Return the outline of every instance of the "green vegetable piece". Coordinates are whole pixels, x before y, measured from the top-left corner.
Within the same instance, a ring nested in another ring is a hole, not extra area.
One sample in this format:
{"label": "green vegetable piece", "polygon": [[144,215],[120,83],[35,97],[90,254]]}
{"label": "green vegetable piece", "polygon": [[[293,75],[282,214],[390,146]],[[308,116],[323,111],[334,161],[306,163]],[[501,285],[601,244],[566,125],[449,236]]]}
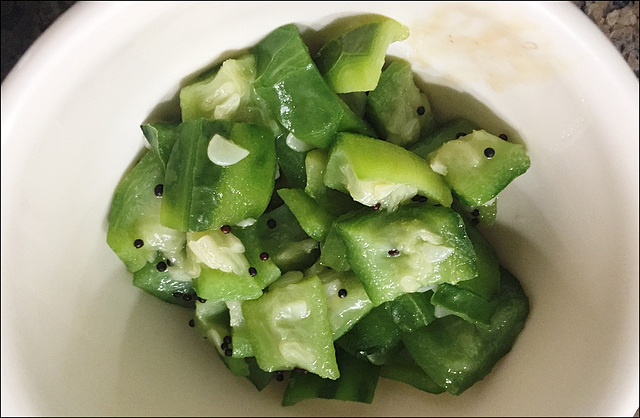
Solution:
{"label": "green vegetable piece", "polygon": [[380,369],[380,377],[405,383],[418,389],[428,393],[439,394],[445,392],[445,389],[440,386],[426,373],[420,367],[407,352],[406,350],[402,350],[400,354],[387,364],[382,365]]}
{"label": "green vegetable piece", "polygon": [[377,86],[368,96],[365,116],[380,135],[381,139],[402,146],[406,146],[418,140],[421,135],[435,128],[436,122],[427,95],[421,92],[414,82],[414,75],[411,66],[407,61],[396,59],[383,71]]}
{"label": "green vegetable piece", "polygon": [[194,314],[194,329],[201,337],[205,338],[214,346],[219,357],[232,374],[239,376],[249,376],[250,372],[249,367],[244,358],[236,358],[226,355],[223,346],[226,337],[230,336],[229,316],[229,312],[224,302],[220,301],[207,300],[206,302],[197,301]]}
{"label": "green vegetable piece", "polygon": [[183,121],[194,120],[201,118],[227,120],[250,123],[267,127],[276,135],[281,134],[283,130],[270,116],[265,106],[258,98],[253,85],[256,75],[255,57],[250,54],[246,54],[237,58],[226,59],[223,63],[208,70],[194,81],[180,90],[180,104]]}
{"label": "green vegetable piece", "polygon": [[433,294],[432,290],[422,292],[406,293],[399,296],[392,301],[384,304],[385,308],[398,328],[404,332],[409,332],[427,325],[436,319],[434,311],[434,305],[431,304],[431,299]]}
{"label": "green vegetable piece", "polygon": [[250,266],[255,269],[249,272],[260,287],[264,289],[280,277],[281,272],[271,255],[265,259],[264,254],[268,254],[271,247],[267,245],[260,239],[257,222],[252,225],[242,228],[238,227],[234,227],[232,231],[241,241],[245,247],[245,255]]}
{"label": "green vegetable piece", "polygon": [[283,370],[291,370],[296,367],[306,370],[321,377],[336,380],[340,375],[336,361],[331,329],[327,315],[326,301],[322,284],[318,277],[314,276],[299,282],[271,290],[258,299],[243,302],[242,308],[245,319],[253,337],[252,342],[256,359],[261,369],[272,372]]}
{"label": "green vegetable piece", "polygon": [[230,372],[236,376],[249,377],[250,375],[250,371],[247,363],[244,358],[238,358],[221,355],[219,353],[218,357],[219,356],[222,361],[227,367],[230,371]]}
{"label": "green vegetable piece", "polygon": [[164,173],[172,149],[176,141],[179,123],[177,122],[161,122],[155,123],[141,125],[141,129],[151,148],[152,152],[156,155]]}
{"label": "green vegetable piece", "polygon": [[530,166],[530,160],[525,149],[521,144],[511,143],[504,140],[483,130],[479,130],[455,140],[448,141],[430,155],[430,165],[433,170],[443,175],[451,188],[465,205],[484,205],[492,199],[516,178],[528,170]]}
{"label": "green vegetable piece", "polygon": [[466,231],[469,238],[473,246],[476,257],[476,262],[478,273],[477,277],[469,280],[458,282],[455,286],[472,292],[488,301],[492,300],[499,294],[500,280],[500,267],[498,257],[493,247],[487,239],[473,226],[467,224]]}
{"label": "green vegetable piece", "polygon": [[277,160],[281,175],[284,179],[286,187],[299,188],[304,188],[307,180],[305,165],[305,158],[309,151],[298,151],[294,150],[287,145],[286,140],[287,135],[280,135],[275,141]]}
{"label": "green vegetable piece", "polygon": [[258,391],[261,391],[272,381],[274,374],[269,372],[266,372],[260,368],[255,358],[256,357],[249,357],[245,359],[249,367],[249,373],[248,378],[254,385]]}
{"label": "green vegetable piece", "polygon": [[353,111],[356,116],[360,118],[364,118],[365,114],[366,105],[367,99],[367,92],[352,92],[346,93],[338,94],[338,97]]}
{"label": "green vegetable piece", "polygon": [[262,288],[251,275],[248,270],[242,274],[236,274],[232,272],[225,272],[221,270],[202,266],[200,275],[192,281],[198,295],[203,298],[209,300],[225,301],[234,300],[245,300],[259,298],[262,294]]}
{"label": "green vegetable piece", "polygon": [[285,287],[290,284],[297,283],[303,280],[306,277],[302,271],[288,271],[280,276],[280,277],[269,286],[268,291],[281,287]]}
{"label": "green vegetable piece", "polygon": [[337,380],[324,379],[314,374],[295,371],[291,373],[282,401],[282,406],[290,406],[307,399],[316,398],[333,399],[371,404],[374,397],[380,371],[380,367],[353,357],[340,348],[336,346],[336,356],[341,374]]}
{"label": "green vegetable piece", "polygon": [[372,302],[377,306],[384,302],[393,300],[402,294],[416,292],[438,283],[449,283],[453,284],[477,277],[476,256],[460,215],[448,208],[423,204],[412,204],[399,207],[395,212],[366,210],[335,223],[338,232],[347,247],[347,257],[349,264],[356,275],[362,282]]}
{"label": "green vegetable piece", "polygon": [[305,159],[306,175],[306,185],[303,190],[319,205],[326,211],[335,216],[338,216],[357,209],[361,209],[362,205],[352,199],[349,195],[327,187],[324,183],[324,177],[328,161],[328,155],[325,150],[315,149],[308,152]]}
{"label": "green vegetable piece", "polygon": [[363,92],[375,89],[378,83],[388,47],[393,42],[405,40],[409,35],[408,28],[395,20],[379,15],[375,21],[357,27],[339,35],[328,42],[319,50],[315,60],[328,85],[337,93]]}
{"label": "green vegetable piece", "polygon": [[324,181],[326,186],[350,194],[354,200],[369,207],[379,204],[382,209],[394,210],[400,205],[407,202],[417,194],[421,194],[448,208],[452,202],[451,190],[442,176],[434,172],[425,160],[395,144],[361,135],[349,133],[341,133],[330,151]]}
{"label": "green vegetable piece", "polygon": [[261,215],[255,224],[255,232],[262,246],[269,255],[269,259],[284,273],[294,270],[303,270],[311,266],[319,256],[319,246],[317,241],[309,236],[301,227],[291,210],[285,204]]}
{"label": "green vegetable piece", "polygon": [[373,308],[363,317],[346,333],[336,341],[336,345],[357,358],[363,360],[367,360],[371,363],[377,365],[386,364],[396,357],[402,348],[401,332],[387,312],[385,306],[381,305]]}
{"label": "green vegetable piece", "polygon": [[[174,146],[167,166],[164,185],[164,196],[161,208],[161,220],[164,225],[183,231],[201,231],[218,228],[224,225],[235,225],[249,218],[256,218],[264,212],[270,200],[274,185],[276,159],[275,154],[274,137],[266,128],[255,125],[236,123],[220,120],[199,119],[194,121],[183,122],[180,126],[179,136]],[[214,135],[219,135],[248,151],[246,157],[235,163],[227,166],[219,165],[211,161],[208,151],[209,144]]]}
{"label": "green vegetable piece", "polygon": [[194,82],[182,88],[180,92],[180,104],[183,120],[195,120],[201,118],[231,120],[243,101],[249,100],[250,92],[256,74],[255,59],[252,55],[248,54],[236,59],[228,59],[224,61],[217,71],[210,76],[202,80]]}
{"label": "green vegetable piece", "polygon": [[444,283],[441,283],[431,299],[432,304],[446,309],[448,311],[478,326],[489,326],[491,323],[491,318],[495,311],[498,305],[498,300],[496,299],[489,301],[465,289]]}
{"label": "green vegetable piece", "polygon": [[207,300],[203,301],[199,300],[195,302],[194,321],[194,329],[198,335],[208,340],[216,349],[219,354],[224,355],[225,351],[221,348],[225,337],[230,335],[229,318],[229,311],[224,301]]}
{"label": "green vegetable piece", "polygon": [[441,126],[421,137],[417,142],[407,147],[411,151],[425,159],[428,159],[429,154],[437,149],[446,142],[471,133],[475,130],[479,130],[481,128],[472,121],[462,118],[458,118],[447,122]]}
{"label": "green vegetable piece", "polygon": [[425,327],[409,333],[403,333],[402,340],[406,348],[418,364],[437,384],[445,388],[447,392],[458,395],[486,376],[499,360],[511,350],[517,337],[523,328],[529,312],[529,304],[528,299],[517,279],[505,269],[501,267],[501,288],[498,307],[491,320],[490,328],[479,327],[455,315],[449,315],[438,319]]}
{"label": "green vegetable piece", "polygon": [[229,320],[231,341],[226,347],[232,349],[232,357],[243,358],[249,358],[254,356],[253,349],[251,342],[251,334],[242,313],[242,300],[233,300],[229,301],[225,301],[229,314]]}
{"label": "green vegetable piece", "polygon": [[327,148],[332,142],[336,133],[340,131],[354,131],[366,134],[373,133],[368,125],[354,114],[344,102],[328,87],[310,56],[308,50],[295,24],[287,24],[274,30],[249,51],[256,57],[257,77],[254,84],[258,96],[264,100],[272,116],[276,120],[298,139],[320,148]]}
{"label": "green vegetable piece", "polygon": [[322,268],[317,273],[324,286],[326,299],[328,316],[332,331],[333,339],[336,340],[346,333],[350,329],[365,315],[374,307],[368,296],[363,286],[357,278],[352,272],[340,272],[332,270],[328,268]]}
{"label": "green vegetable piece", "polygon": [[309,236],[318,241],[324,241],[333,222],[335,217],[326,211],[321,207],[302,189],[288,189],[284,188],[277,191],[278,194],[294,215],[302,228]]}
{"label": "green vegetable piece", "polygon": [[475,205],[469,206],[462,203],[458,197],[454,196],[454,200],[452,204],[452,208],[462,215],[465,221],[473,225],[479,225],[490,226],[494,224],[497,216],[497,208],[498,196],[495,197],[482,205]]}
{"label": "green vegetable piece", "polygon": [[324,182],[324,173],[325,173],[328,160],[328,156],[325,150],[315,149],[310,151],[306,154],[304,164],[305,168],[306,182],[304,188],[305,192],[315,200],[319,202],[323,201],[327,202],[327,191],[332,189],[327,188]]}
{"label": "green vegetable piece", "polygon": [[125,174],[118,184],[114,193],[108,218],[108,228],[106,240],[109,246],[124,264],[130,272],[136,272],[155,260],[159,252],[171,259],[175,259],[184,247],[186,235],[182,232],[161,225],[160,220],[161,203],[164,199],[156,195],[156,191],[161,192],[164,176],[162,168],[153,152],[146,150],[144,155],[129,172]]}
{"label": "green vegetable piece", "polygon": [[347,271],[351,269],[347,257],[347,251],[346,246],[343,241],[334,225],[332,225],[328,232],[327,236],[324,242],[321,243],[321,253],[318,261],[323,266],[328,267],[334,270],[342,272]]}
{"label": "green vegetable piece", "polygon": [[133,273],[133,285],[164,301],[182,306],[191,308],[194,306],[196,293],[192,285],[192,278],[176,266],[169,266],[166,259],[160,254],[156,259],[146,265],[142,268]]}

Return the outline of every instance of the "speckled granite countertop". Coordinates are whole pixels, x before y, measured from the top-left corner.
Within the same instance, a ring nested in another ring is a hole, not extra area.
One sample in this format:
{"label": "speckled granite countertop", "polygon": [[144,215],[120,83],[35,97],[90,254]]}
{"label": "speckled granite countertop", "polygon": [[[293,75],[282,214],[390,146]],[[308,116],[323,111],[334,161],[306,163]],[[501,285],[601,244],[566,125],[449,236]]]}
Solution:
{"label": "speckled granite countertop", "polygon": [[[37,37],[59,16],[75,3],[74,1],[3,1],[1,9],[1,22],[2,80]],[[603,32],[612,42],[620,52],[636,75],[639,76],[639,19],[639,1],[571,1],[578,7],[598,25]]]}

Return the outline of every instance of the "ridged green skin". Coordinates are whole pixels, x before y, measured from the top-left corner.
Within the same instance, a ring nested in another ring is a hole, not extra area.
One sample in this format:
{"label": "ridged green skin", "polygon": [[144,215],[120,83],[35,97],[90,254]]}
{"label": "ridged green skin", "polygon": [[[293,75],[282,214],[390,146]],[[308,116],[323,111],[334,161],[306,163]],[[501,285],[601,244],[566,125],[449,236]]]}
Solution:
{"label": "ridged green skin", "polygon": [[133,285],[143,290],[161,300],[170,303],[189,308],[193,308],[197,297],[196,291],[193,286],[192,279],[179,269],[181,267],[167,266],[166,270],[160,271],[157,267],[159,262],[166,262],[166,258],[159,254],[154,260],[148,263],[142,268],[133,273]]}
{"label": "ridged green skin", "polygon": [[498,300],[498,306],[488,328],[477,326],[455,315],[450,315],[440,318],[423,328],[402,335],[402,341],[409,352],[422,369],[438,384],[454,395],[459,395],[488,374],[499,360],[510,351],[523,328],[529,312],[529,302],[518,280],[507,269],[501,268],[501,288]]}
{"label": "ridged green skin", "polygon": [[[248,218],[257,218],[264,212],[270,200],[274,185],[276,162],[274,136],[267,128],[255,125],[218,120],[199,119],[194,121],[183,122],[180,126],[180,132],[172,151],[166,168],[164,197],[161,209],[161,220],[164,225],[182,231],[201,231],[218,228],[224,225],[234,225]],[[207,148],[210,140],[216,133],[249,151],[247,156],[235,164],[225,167],[214,164],[208,157]]]}
{"label": "ridged green skin", "polygon": [[328,85],[337,93],[363,92],[372,90],[376,88],[385,59],[387,49],[391,43],[404,40],[410,35],[407,27],[392,19],[381,16],[376,21],[364,24],[339,35],[324,44],[317,54],[315,60]]}
{"label": "ridged green skin", "polygon": [[415,143],[406,148],[423,158],[428,159],[429,154],[437,149],[446,142],[456,139],[460,136],[464,136],[480,128],[477,124],[467,119],[459,118],[447,122],[441,125],[434,130],[424,135]]}
{"label": "ridged green skin", "polygon": [[[477,205],[483,205],[491,200],[517,177],[526,172],[529,168],[531,163],[523,145],[508,142],[483,130],[479,130],[458,139],[448,141],[430,155],[429,159],[432,168],[436,171],[436,166],[446,168],[445,178],[450,187],[463,203],[470,206]],[[491,149],[496,153],[489,157],[484,154],[486,149]]]}
{"label": "ridged green skin", "polygon": [[345,192],[349,192],[346,188],[348,179],[345,174],[345,168],[351,168],[357,180],[362,181],[376,181],[416,187],[419,193],[448,208],[453,200],[450,189],[443,177],[433,171],[425,160],[397,145],[362,135],[349,133],[340,133],[330,151],[324,181],[328,187]]}
{"label": "ridged green skin", "polygon": [[[417,291],[420,287],[424,287],[440,283],[449,283],[453,284],[477,277],[476,256],[460,216],[449,208],[420,204],[400,206],[395,212],[367,210],[336,223],[336,228],[347,249],[347,261],[364,286],[374,305],[390,301],[403,294]],[[429,253],[421,253],[423,247],[415,248],[411,245],[423,245],[420,235],[423,230],[441,237],[443,243],[426,248],[448,247],[453,252],[445,259],[435,262],[431,260]],[[390,255],[390,250],[399,250],[398,255]],[[405,277],[412,278],[410,283],[405,282]]]}
{"label": "ridged green skin", "polygon": [[[160,211],[163,198],[156,196],[155,191],[156,185],[164,183],[164,173],[156,155],[151,151],[146,151],[143,156],[130,171],[126,173],[117,186],[112,199],[108,220],[107,243],[125,265],[130,272],[136,272],[157,257],[157,253],[165,247],[164,243],[174,243],[173,247],[182,247],[186,238],[184,233],[163,226],[160,222]],[[141,239],[145,245],[139,248],[134,247],[134,243],[137,239]]]}
{"label": "ridged green skin", "polygon": [[336,341],[336,345],[344,350],[351,355],[361,360],[365,360],[376,365],[381,365],[389,362],[402,350],[401,332],[392,319],[386,310],[384,304],[373,308],[365,315],[346,333]]}
{"label": "ridged green skin", "polygon": [[310,197],[303,189],[282,188],[276,191],[295,216],[303,230],[311,237],[318,241],[324,241],[335,218]]}
{"label": "ridged green skin", "polygon": [[353,131],[368,134],[373,133],[369,126],[351,111],[326,84],[312,59],[306,46],[296,26],[291,23],[280,27],[270,33],[249,51],[256,57],[257,77],[254,84],[258,96],[264,101],[272,116],[276,120],[298,139],[320,148],[328,148],[333,141],[335,134],[340,131]]}
{"label": "ridged green skin", "polygon": [[[255,230],[255,235],[260,244],[269,253],[269,259],[280,269],[283,274],[289,271],[303,270],[314,264],[319,254],[318,242],[310,237],[301,227],[292,211],[284,204],[272,210],[264,213],[251,228]],[[270,225],[274,225],[273,229]]]}
{"label": "ridged green skin", "polygon": [[415,84],[413,71],[410,62],[396,58],[387,68],[383,70],[377,86],[368,95],[365,113],[365,117],[379,134],[381,139],[405,147],[417,141],[421,136],[435,128],[436,122],[427,95],[421,92]]}
{"label": "ridged green skin", "polygon": [[[252,341],[255,357],[261,369],[269,371],[291,370],[298,367],[324,378],[335,380],[341,375],[336,362],[332,334],[327,315],[324,287],[318,277],[314,276],[302,281],[273,289],[258,299],[243,302],[243,313],[253,337]],[[298,357],[292,357],[286,354],[290,351],[283,349],[283,344],[294,345],[304,354]],[[302,306],[305,314],[288,316],[289,306]]]}
{"label": "ridged green skin", "polygon": [[295,371],[291,373],[282,401],[282,406],[290,406],[307,399],[315,398],[334,399],[371,404],[374,398],[380,372],[380,367],[358,359],[336,346],[336,359],[341,372],[340,376],[337,380],[325,379],[313,374]]}

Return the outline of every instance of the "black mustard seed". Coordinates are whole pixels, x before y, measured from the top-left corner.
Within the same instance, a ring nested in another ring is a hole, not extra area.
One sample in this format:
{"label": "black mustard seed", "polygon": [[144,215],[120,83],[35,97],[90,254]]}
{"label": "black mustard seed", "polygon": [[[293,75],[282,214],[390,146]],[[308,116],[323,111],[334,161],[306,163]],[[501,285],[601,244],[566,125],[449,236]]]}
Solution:
{"label": "black mustard seed", "polygon": [[460,133],[457,133],[455,138],[457,139],[463,136],[466,136],[466,133],[462,132],[458,132]]}
{"label": "black mustard seed", "polygon": [[194,319],[190,319],[188,323],[188,324],[190,327],[194,327],[195,326],[195,322]]}
{"label": "black mustard seed", "polygon": [[231,232],[231,227],[228,225],[224,225],[219,229],[225,234],[227,234]]}
{"label": "black mustard seed", "polygon": [[345,289],[340,289],[338,292],[338,296],[341,298],[343,298],[347,296],[347,290]]}
{"label": "black mustard seed", "polygon": [[154,189],[154,193],[157,197],[161,197],[163,194],[163,184],[157,184]]}
{"label": "black mustard seed", "polygon": [[167,268],[167,264],[163,261],[161,261],[157,263],[156,268],[159,272],[164,272]]}
{"label": "black mustard seed", "polygon": [[425,113],[425,109],[424,106],[419,106],[417,109],[417,114],[419,115],[423,115]]}
{"label": "black mustard seed", "polygon": [[508,137],[507,135],[503,133],[504,134],[500,134],[499,137],[501,139],[505,141],[508,141]]}
{"label": "black mustard seed", "polygon": [[399,250],[396,249],[392,249],[388,251],[388,254],[391,256],[398,256],[400,254]]}
{"label": "black mustard seed", "polygon": [[143,247],[144,243],[145,242],[141,239],[136,239],[133,244],[135,248],[139,248]]}
{"label": "black mustard seed", "polygon": [[270,229],[274,229],[276,226],[276,221],[273,219],[268,219],[267,221],[267,225]]}
{"label": "black mustard seed", "polygon": [[266,252],[262,252],[260,255],[260,259],[263,261],[265,261],[269,259],[269,254]]}
{"label": "black mustard seed", "polygon": [[484,150],[484,154],[487,158],[491,158],[495,156],[495,151],[493,148],[489,147]]}
{"label": "black mustard seed", "polygon": [[250,267],[249,269],[249,273],[251,276],[255,276],[257,273],[257,271],[254,267]]}

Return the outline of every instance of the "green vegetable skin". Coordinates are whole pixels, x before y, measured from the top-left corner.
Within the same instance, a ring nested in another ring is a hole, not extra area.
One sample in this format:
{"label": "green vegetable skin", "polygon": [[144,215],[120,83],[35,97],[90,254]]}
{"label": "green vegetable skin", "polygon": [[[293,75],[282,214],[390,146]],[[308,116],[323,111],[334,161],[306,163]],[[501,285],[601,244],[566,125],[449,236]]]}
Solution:
{"label": "green vegetable skin", "polygon": [[249,51],[256,56],[257,75],[255,86],[258,96],[263,99],[271,110],[272,116],[298,139],[320,148],[327,148],[331,143],[335,134],[339,131],[353,131],[367,134],[372,132],[366,123],[351,111],[326,84],[316,66],[311,58],[296,26],[291,24],[276,29]]}
{"label": "green vegetable skin", "polygon": [[293,23],[276,28],[245,53],[214,66],[183,87],[180,93],[181,119],[141,125],[149,148],[117,185],[111,207],[106,241],[133,277],[133,285],[158,299],[193,310],[195,332],[208,340],[231,374],[248,379],[259,390],[286,378],[283,407],[313,398],[372,403],[379,378],[396,380],[423,392],[459,395],[485,376],[512,348],[527,319],[530,304],[518,280],[501,265],[497,253],[480,232],[497,221],[497,194],[531,166],[524,147],[482,130],[482,121],[436,121],[427,95],[418,88],[409,62],[386,57],[388,45],[408,37],[407,27],[385,16],[356,18],[312,57],[297,27]]}
{"label": "green vegetable skin", "polygon": [[409,35],[409,31],[405,26],[394,20],[383,16],[376,16],[376,21],[360,25],[326,43],[317,54],[316,61],[328,85],[337,93],[344,93],[370,91],[376,88],[382,67],[385,61],[386,50],[392,42],[405,40]]}
{"label": "green vegetable skin", "polygon": [[[174,229],[185,231],[200,231],[218,228],[226,224],[234,225],[248,218],[256,218],[262,214],[267,207],[273,188],[276,164],[274,137],[266,128],[250,124],[232,123],[222,120],[199,119],[194,121],[185,122],[180,125],[181,130],[169,158],[166,169],[164,198],[161,210],[161,223]],[[237,163],[227,167],[216,165],[209,158],[207,150],[210,139],[217,134],[234,142],[248,151],[247,157]]]}

